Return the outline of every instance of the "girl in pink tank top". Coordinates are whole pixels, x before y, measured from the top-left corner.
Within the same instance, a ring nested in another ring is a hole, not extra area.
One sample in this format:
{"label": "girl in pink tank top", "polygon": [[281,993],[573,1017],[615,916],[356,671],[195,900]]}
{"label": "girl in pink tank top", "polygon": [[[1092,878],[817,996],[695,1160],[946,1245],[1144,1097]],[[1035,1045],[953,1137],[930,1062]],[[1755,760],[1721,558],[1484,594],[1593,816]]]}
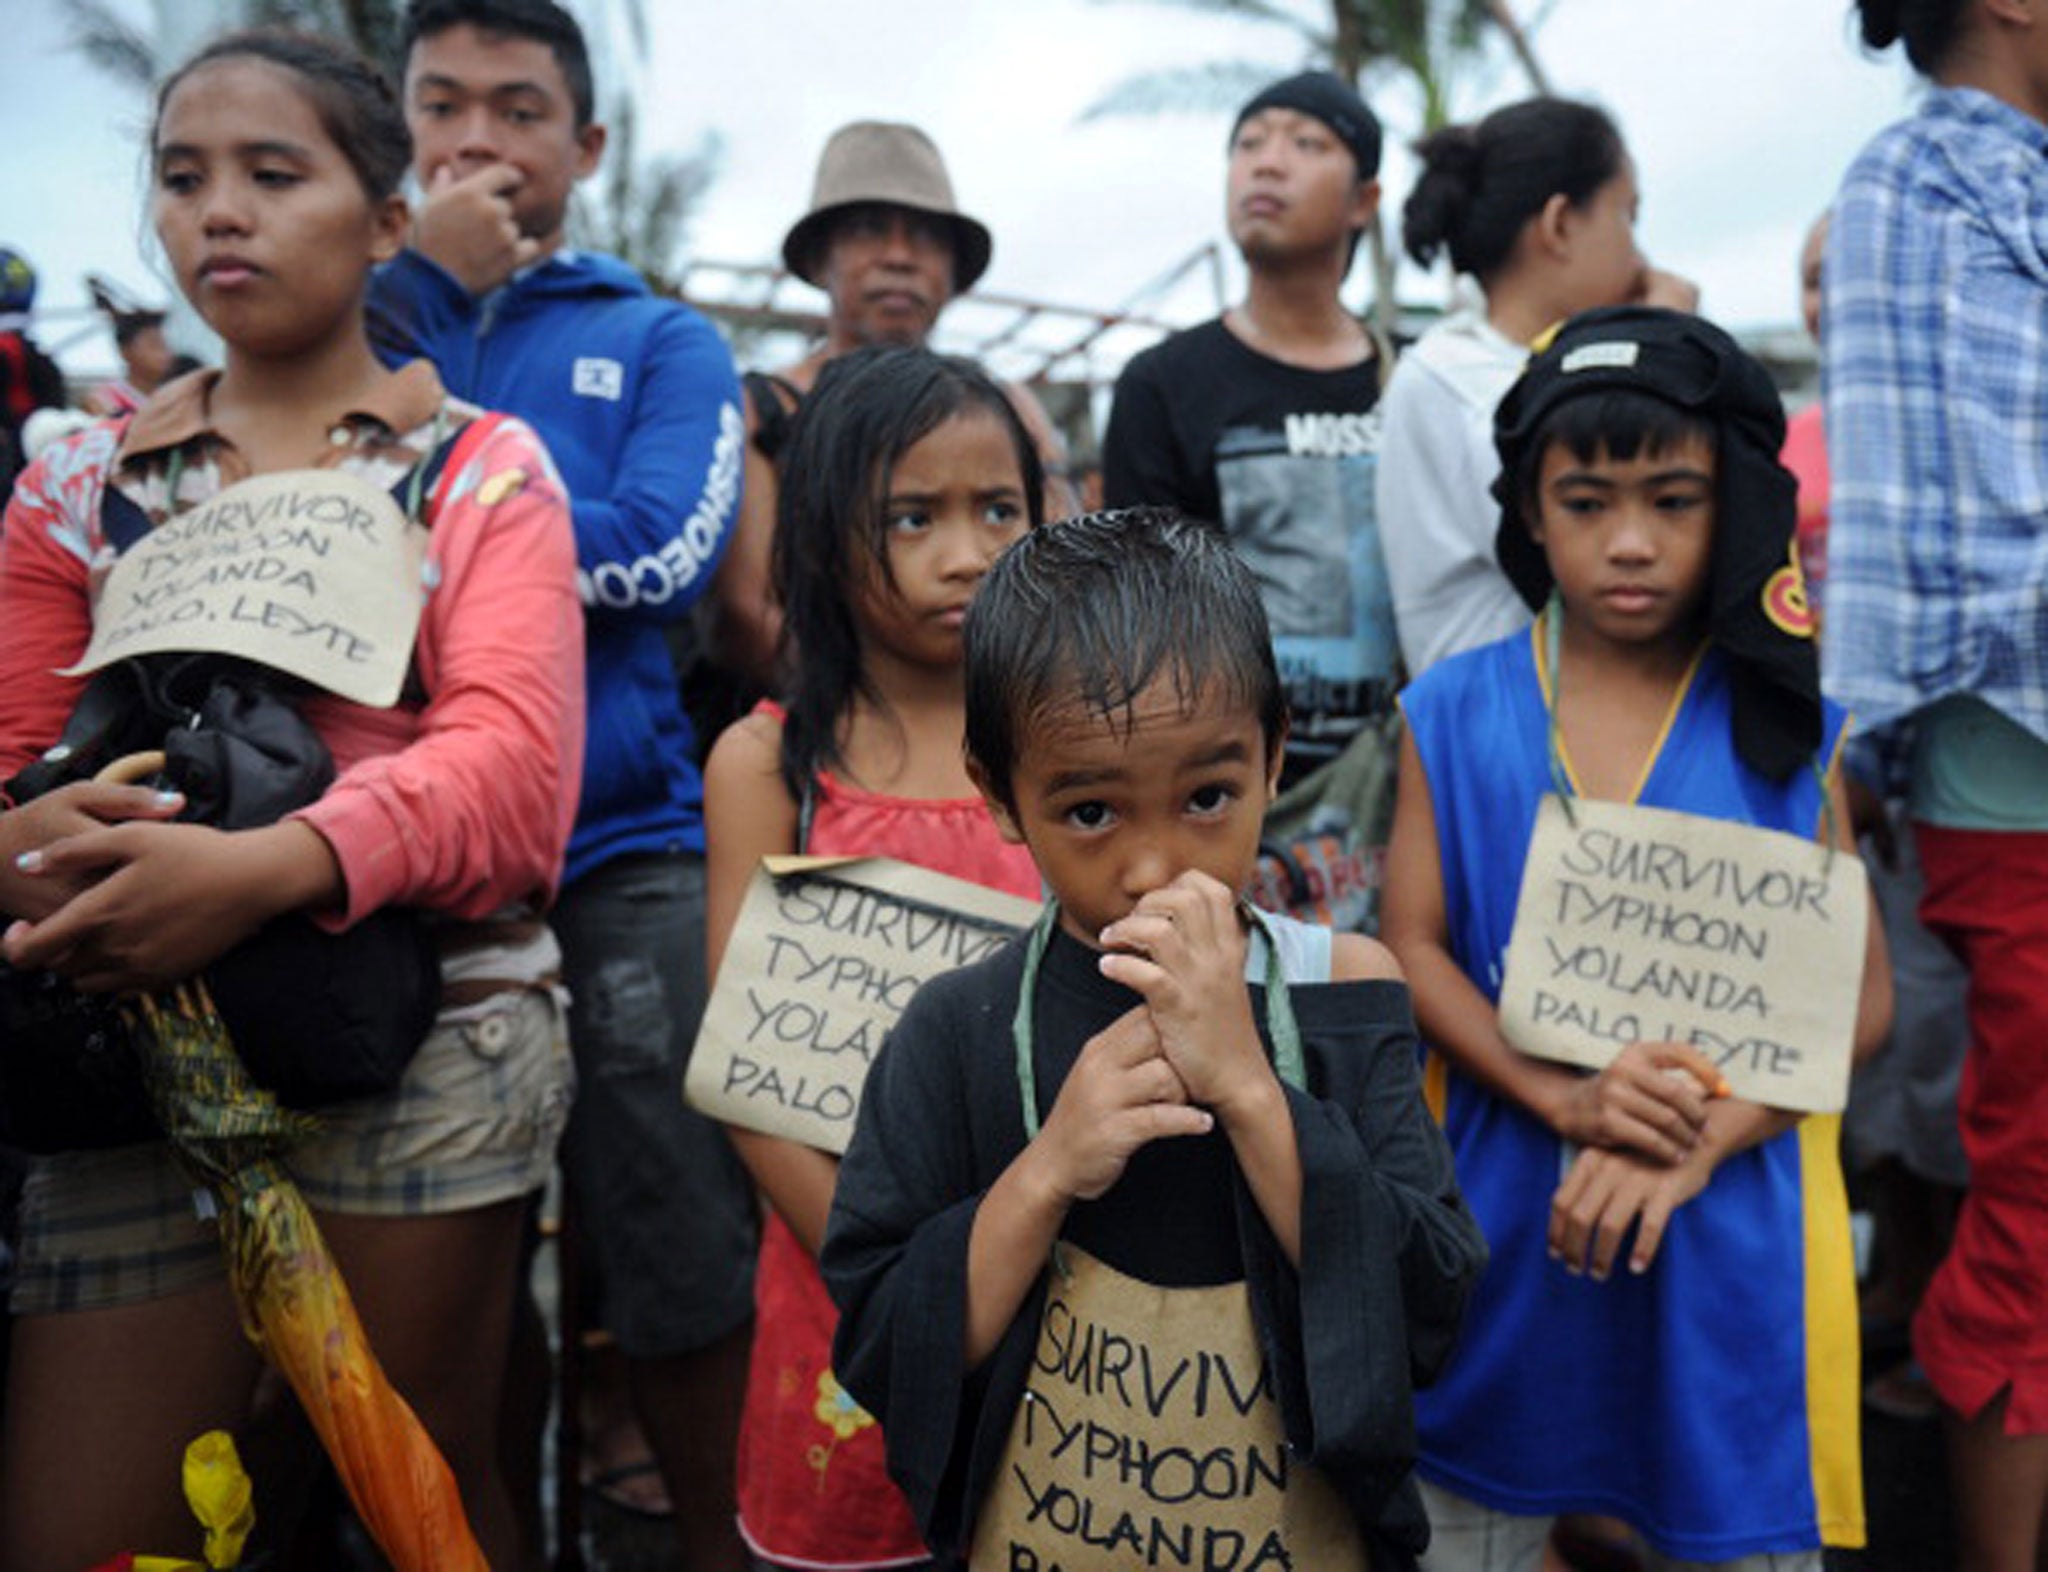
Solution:
{"label": "girl in pink tank top", "polygon": [[[891,856],[1035,900],[1039,877],[1025,847],[1005,842],[965,773],[961,627],[967,605],[995,556],[1041,518],[1042,477],[1033,444],[1001,389],[972,363],[909,349],[865,349],[831,362],[795,418],[782,459],[772,572],[784,615],[784,703],[765,703],[722,735],[705,769],[709,959],[715,973],[751,875],[762,856],[798,852]],[[836,1180],[837,1158],[786,1140],[734,1128],[734,1143],[770,1205],[757,1274],[757,1321],[739,1455],[739,1524],[752,1550],[772,1566],[847,1569],[919,1566],[929,1559],[907,1505],[887,1478],[880,1431],[833,1379],[829,1357],[836,1316],[814,1264]]]}

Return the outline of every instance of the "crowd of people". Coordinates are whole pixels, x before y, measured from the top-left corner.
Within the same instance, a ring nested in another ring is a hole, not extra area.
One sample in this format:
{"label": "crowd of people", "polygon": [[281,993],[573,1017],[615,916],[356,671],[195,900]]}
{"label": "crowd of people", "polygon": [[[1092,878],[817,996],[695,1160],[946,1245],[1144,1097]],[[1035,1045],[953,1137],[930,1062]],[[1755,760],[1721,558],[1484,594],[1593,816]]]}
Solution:
{"label": "crowd of people", "polygon": [[[1399,217],[1406,251],[1470,279],[1469,304],[1399,347],[1346,309],[1340,292],[1380,207],[1381,124],[1350,83],[1314,70],[1270,83],[1236,113],[1224,151],[1225,218],[1248,281],[1237,305],[1138,354],[1118,378],[1102,443],[1103,510],[1082,512],[1064,441],[1032,393],[927,345],[994,251],[921,129],[863,120],[832,136],[782,257],[826,298],[824,338],[796,364],[742,375],[709,321],[566,237],[571,194],[606,154],[582,32],[553,0],[411,0],[396,83],[331,39],[259,29],[210,42],[159,88],[149,134],[149,214],[178,288],[222,344],[219,368],[173,368],[162,313],[103,298],[126,373],[24,466],[23,424],[63,391],[27,332],[34,273],[0,251],[0,458],[12,483],[0,548],[0,981],[119,996],[200,975],[289,917],[337,934],[393,909],[427,914],[440,1004],[385,1091],[327,1105],[282,1163],[314,1208],[384,1365],[442,1453],[487,1565],[544,1565],[537,1482],[549,1349],[529,1288],[539,1199],[556,1172],[577,1250],[589,1487],[672,1525],[692,1571],[1153,1565],[1505,1572],[1583,1564],[1810,1572],[1864,1540],[1859,1323],[1841,1117],[1751,1101],[1691,1042],[1627,1039],[1598,1071],[1525,1054],[1501,1024],[1525,865],[1549,798],[1663,810],[1788,835],[1872,868],[1871,921],[1835,1026],[1855,1058],[1848,1151],[1919,1176],[1880,1207],[1881,1314],[1913,1325],[1878,1399],[1946,1415],[1961,1568],[2018,1572],[2048,1550],[2048,1391],[2031,1362],[2048,1309],[2048,1079],[2033,1073],[2048,995],[2048,378],[2048,20],[2027,0],[1854,0],[1867,45],[1903,44],[1927,92],[1854,163],[1803,257],[1826,398],[1791,428],[1770,377],[1635,240],[1638,174],[1618,126],[1594,105],[1543,96],[1430,135]],[[177,1465],[188,1440],[266,1412],[213,1219],[166,1141],[125,1141],[27,1161],[8,1240],[0,1571],[86,1568],[196,1543]],[[260,652],[396,599],[419,613],[384,705],[317,660],[277,687],[331,755],[331,782],[285,814],[227,828],[184,777],[68,778],[91,645],[160,628],[121,604],[116,564],[154,531],[282,477],[310,496],[388,493],[418,556],[323,539],[354,576],[276,588]],[[680,1091],[707,998],[763,856],[887,856],[1044,904],[1030,932],[920,990],[875,1059],[844,1156],[705,1117]],[[289,1565],[300,1501],[270,1491],[267,1554]],[[1927,1180],[1967,1185],[1953,1224],[1927,1221]]]}

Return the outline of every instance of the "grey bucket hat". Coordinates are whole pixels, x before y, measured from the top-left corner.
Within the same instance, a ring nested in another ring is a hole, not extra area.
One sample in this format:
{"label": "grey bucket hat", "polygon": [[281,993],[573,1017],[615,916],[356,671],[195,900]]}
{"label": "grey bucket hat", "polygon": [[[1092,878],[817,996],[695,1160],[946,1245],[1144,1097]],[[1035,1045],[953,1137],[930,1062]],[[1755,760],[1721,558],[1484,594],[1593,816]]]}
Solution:
{"label": "grey bucket hat", "polygon": [[819,161],[810,210],[789,230],[781,249],[786,268],[807,282],[820,287],[825,238],[832,222],[846,207],[874,203],[896,205],[946,220],[955,242],[954,292],[965,293],[987,269],[993,244],[988,228],[958,210],[948,175],[937,147],[923,131],[908,124],[862,121],[843,126],[829,139]]}

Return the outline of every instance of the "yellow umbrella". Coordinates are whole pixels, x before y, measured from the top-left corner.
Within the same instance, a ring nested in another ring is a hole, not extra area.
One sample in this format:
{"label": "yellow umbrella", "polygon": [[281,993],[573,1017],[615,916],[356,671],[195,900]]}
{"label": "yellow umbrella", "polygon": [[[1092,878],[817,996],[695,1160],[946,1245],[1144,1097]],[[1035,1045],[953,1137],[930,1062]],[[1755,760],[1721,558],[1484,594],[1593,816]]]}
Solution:
{"label": "yellow umbrella", "polygon": [[134,1001],[142,1068],[154,1111],[182,1166],[217,1202],[232,1283],[248,1336],[292,1384],[367,1530],[398,1572],[487,1572],[487,1564],[470,1531],[451,1470],[374,1356],[342,1278],[304,1198],[277,1160],[283,1149],[318,1125],[310,1116],[285,1109],[251,1078],[202,984],[191,983]]}

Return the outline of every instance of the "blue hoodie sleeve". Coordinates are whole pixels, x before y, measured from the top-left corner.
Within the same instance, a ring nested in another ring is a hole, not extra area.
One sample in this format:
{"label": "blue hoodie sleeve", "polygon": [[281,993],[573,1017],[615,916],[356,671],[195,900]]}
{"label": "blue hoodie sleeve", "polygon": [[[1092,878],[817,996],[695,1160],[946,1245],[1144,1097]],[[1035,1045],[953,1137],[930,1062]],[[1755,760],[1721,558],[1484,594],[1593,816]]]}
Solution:
{"label": "blue hoodie sleeve", "polygon": [[666,622],[679,617],[706,591],[738,519],[745,435],[738,379],[728,350],[712,325],[693,311],[663,311],[639,363],[631,426],[620,445],[611,483],[602,496],[573,495],[579,590],[590,615]]}
{"label": "blue hoodie sleeve", "polygon": [[445,365],[451,335],[474,335],[478,314],[477,303],[452,276],[417,251],[407,249],[372,273],[366,299],[366,327],[374,349],[385,365],[395,368],[417,358],[428,358],[438,366]]}

